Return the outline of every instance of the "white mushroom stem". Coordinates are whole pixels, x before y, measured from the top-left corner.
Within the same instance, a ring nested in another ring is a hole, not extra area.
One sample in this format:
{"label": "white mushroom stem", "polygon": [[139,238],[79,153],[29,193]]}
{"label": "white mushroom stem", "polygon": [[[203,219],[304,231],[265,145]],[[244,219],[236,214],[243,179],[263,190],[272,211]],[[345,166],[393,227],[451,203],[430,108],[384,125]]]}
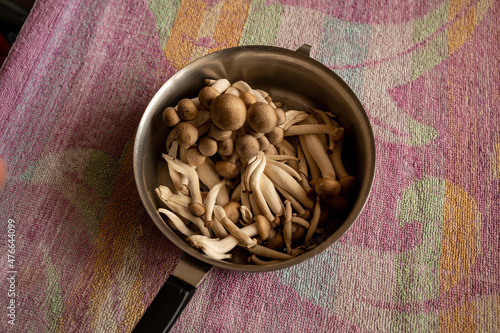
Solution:
{"label": "white mushroom stem", "polygon": [[279,127],[282,127],[284,131],[288,130],[292,125],[299,122],[304,120],[308,117],[308,113],[303,111],[292,110],[288,110],[290,111],[285,112],[286,119],[285,122]]}
{"label": "white mushroom stem", "polygon": [[298,163],[298,167],[299,173],[302,177],[302,179],[300,183],[306,192],[306,193],[310,191],[312,189],[311,188],[308,181],[308,168],[306,158],[303,153],[302,148],[299,144],[297,147],[297,155],[299,159]]}
{"label": "white mushroom stem", "polygon": [[348,176],[348,174],[344,167],[341,157],[342,153],[343,140],[336,142],[332,153],[330,156],[330,160],[332,164],[337,176],[339,179],[343,177]]}
{"label": "white mushroom stem", "polygon": [[265,199],[275,216],[282,216],[284,213],[284,209],[283,204],[275,187],[272,181],[263,173],[260,178],[260,187]]}
{"label": "white mushroom stem", "polygon": [[176,194],[171,191],[167,186],[161,185],[160,185],[157,190],[161,193],[162,197],[165,198],[170,201],[185,207],[186,208],[188,208],[188,206],[191,202],[191,197],[180,194]]}
{"label": "white mushroom stem", "polygon": [[252,211],[254,215],[262,215],[261,209],[260,208],[257,202],[253,193],[249,193],[248,196],[250,202],[250,206]]}
{"label": "white mushroom stem", "polygon": [[296,156],[296,151],[292,144],[286,140],[283,140],[280,145],[282,146],[284,151],[287,155],[291,155]]}
{"label": "white mushroom stem", "polygon": [[231,94],[237,97],[241,96],[240,95],[240,91],[236,88],[234,87],[230,87],[223,93],[227,94]]}
{"label": "white mushroom stem", "polygon": [[[324,112],[321,110],[310,108],[323,122],[323,123],[327,125],[334,126],[332,119]],[[327,151],[328,155],[333,153],[333,149],[335,144],[334,135],[328,135],[328,147]]]}
{"label": "white mushroom stem", "polygon": [[319,220],[321,215],[321,208],[319,200],[319,198],[317,198],[312,218],[311,219],[310,225],[304,239],[304,243],[307,247],[308,246],[310,245],[310,241],[318,225]]}
{"label": "white mushroom stem", "polygon": [[305,145],[308,148],[302,147],[305,154],[307,149],[319,168],[323,177],[334,179],[336,178],[336,174],[332,164],[326,152],[323,148],[321,141],[318,136],[313,134],[303,135]]}
{"label": "white mushroom stem", "polygon": [[218,219],[214,216],[213,216],[211,223],[209,223],[207,227],[211,229],[216,237],[221,239],[226,237],[227,235],[228,237],[228,233],[226,230],[222,225]]}
{"label": "white mushroom stem", "polygon": [[300,143],[302,150],[304,156],[308,166],[311,179],[317,179],[321,178],[321,172],[314,158],[311,154],[306,143],[305,136],[299,136]]}
{"label": "white mushroom stem", "polygon": [[[207,255],[212,258],[217,259],[230,259],[232,254],[228,254],[241,240],[233,235],[229,235],[222,239],[216,239],[203,236],[199,235],[194,235],[188,238],[188,240],[195,248],[199,248]],[[240,231],[244,233],[249,237],[253,237],[258,235],[257,223],[253,223],[240,229]]]}
{"label": "white mushroom stem", "polygon": [[[200,109],[198,115],[194,120],[188,121],[188,122],[192,124],[196,127],[198,128],[205,124],[210,123],[211,118],[210,111],[209,111],[205,109]],[[199,136],[201,137],[202,134],[200,130],[199,131]]]}
{"label": "white mushroom stem", "polygon": [[242,193],[241,186],[241,182],[232,190],[231,194],[230,201],[235,201],[240,202],[241,200],[241,191]]}
{"label": "white mushroom stem", "polygon": [[210,237],[210,231],[206,228],[202,219],[192,214],[189,209],[183,206],[171,201],[164,197],[159,189],[156,189],[155,191],[162,202],[173,211],[179,215],[194,223],[200,230],[203,235]]}
{"label": "white mushroom stem", "polygon": [[224,210],[221,206],[215,205],[214,208],[214,212],[216,217],[227,230],[229,233],[239,239],[247,248],[251,248],[257,244],[255,239],[253,239],[244,232],[233,223],[227,216]]}
{"label": "white mushroom stem", "polygon": [[245,82],[240,80],[232,84],[232,86],[236,88],[242,92],[252,92],[252,89],[249,84]]}
{"label": "white mushroom stem", "polygon": [[292,250],[291,244],[292,242],[292,222],[291,224],[292,218],[292,206],[290,201],[289,200],[285,200],[285,217],[283,225],[283,237],[284,241],[287,251],[288,254],[291,254]]}
{"label": "white mushroom stem", "polygon": [[277,148],[273,145],[270,145],[268,149],[265,151],[265,155],[277,155],[280,153],[275,149]]}
{"label": "white mushroom stem", "polygon": [[299,158],[291,155],[283,155],[277,154],[279,155],[266,155],[266,158],[269,162],[270,160],[277,161],[299,161]]}
{"label": "white mushroom stem", "polygon": [[303,205],[307,208],[311,210],[314,206],[314,202],[307,196],[307,194],[299,183],[291,176],[283,170],[271,164],[265,166],[266,167],[264,172],[271,180],[274,184],[280,186],[286,191],[293,194],[296,199]]}
{"label": "white mushroom stem", "polygon": [[291,222],[296,224],[306,229],[309,229],[310,227],[310,223],[306,220],[302,218],[297,216],[293,216]]}
{"label": "white mushroom stem", "polygon": [[299,175],[299,173],[290,166],[286,164],[269,159],[267,162],[272,165],[276,166],[282,169],[286,172],[288,173],[298,181],[300,182],[302,179],[301,175]]}
{"label": "white mushroom stem", "polygon": [[338,128],[334,126],[322,124],[303,124],[299,125],[295,125],[291,126],[283,132],[285,137],[290,136],[302,135],[309,134],[327,134],[335,136],[338,130]]}
{"label": "white mushroom stem", "polygon": [[242,219],[244,223],[244,225],[249,225],[251,222],[253,218],[253,216],[252,212],[249,207],[242,204],[240,207],[240,211]]}
{"label": "white mushroom stem", "polygon": [[304,209],[300,202],[297,201],[294,196],[289,193],[288,191],[284,190],[281,186],[277,185],[275,185],[276,189],[283,195],[283,197],[291,202],[292,207],[293,207],[300,217],[309,217],[310,213],[308,210]]}
{"label": "white mushroom stem", "polygon": [[[201,165],[196,168],[196,171],[201,182],[205,185],[210,189],[221,181],[221,179],[217,172],[216,172],[214,163],[210,158],[206,158],[205,162]],[[223,187],[219,192],[216,200],[216,204],[223,206],[229,202],[229,194],[226,187]]]}
{"label": "white mushroom stem", "polygon": [[245,206],[251,208],[251,202],[249,197],[249,193],[247,192],[241,192],[241,198],[240,203],[241,201],[241,206]]}
{"label": "white mushroom stem", "polygon": [[211,83],[211,87],[218,91],[218,92],[222,94],[223,93],[231,86],[231,83],[226,79],[217,79],[212,85]]}
{"label": "white mushroom stem", "polygon": [[[189,191],[186,185],[183,184],[183,180],[181,174],[180,174],[173,168],[168,167],[168,171],[173,184],[176,190],[180,193],[187,195],[189,195]],[[173,158],[177,158],[178,147],[179,149],[178,142],[175,140],[171,143],[169,151],[168,149],[168,155]]]}
{"label": "white mushroom stem", "polygon": [[196,169],[176,159],[174,159],[167,155],[163,154],[164,159],[168,162],[169,166],[173,168],[173,169],[188,178],[188,186],[190,193],[193,202],[202,205],[202,201],[200,187],[200,183],[198,175]]}
{"label": "white mushroom stem", "polygon": [[257,156],[254,156],[256,157],[250,159],[247,164],[247,166],[243,174],[241,183],[242,185],[242,191],[245,192],[251,192],[250,185],[250,178],[255,169],[257,168],[259,164],[257,160]]}
{"label": "white mushroom stem", "polygon": [[197,234],[190,229],[189,229],[179,217],[178,215],[164,208],[160,208],[159,207],[158,212],[163,214],[167,216],[169,220],[170,220],[177,230],[183,234],[188,237]]}
{"label": "white mushroom stem", "polygon": [[209,191],[205,201],[205,221],[209,224],[211,220],[212,222],[213,213],[213,209],[216,202],[216,199],[220,191],[225,185],[225,181],[223,180],[211,188]]}
{"label": "white mushroom stem", "polygon": [[263,96],[256,90],[252,90],[253,95],[254,95],[257,102],[259,102],[269,104]]}
{"label": "white mushroom stem", "polygon": [[274,217],[266,201],[261,189],[260,182],[260,177],[263,173],[266,166],[266,161],[264,153],[259,151],[256,162],[260,163],[250,177],[250,187],[257,203],[263,215],[268,219],[270,223],[273,223]]}
{"label": "white mushroom stem", "polygon": [[175,131],[173,130],[171,130],[168,135],[166,141],[165,145],[166,145],[167,150],[169,150],[171,146],[175,139]]}

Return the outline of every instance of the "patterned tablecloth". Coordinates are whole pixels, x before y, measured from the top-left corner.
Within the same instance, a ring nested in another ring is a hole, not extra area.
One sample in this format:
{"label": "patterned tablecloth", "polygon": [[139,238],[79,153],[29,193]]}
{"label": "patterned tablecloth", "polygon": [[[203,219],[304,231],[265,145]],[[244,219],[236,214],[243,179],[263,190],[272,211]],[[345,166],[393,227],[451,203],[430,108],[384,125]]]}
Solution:
{"label": "patterned tablecloth", "polygon": [[212,269],[171,331],[176,332],[498,332],[500,328],[500,3],[494,0],[362,1],[258,0],[251,1],[179,0],[38,0],[0,72],[0,154],[8,166],[8,177],[0,193],[0,332],[128,332],[132,329],[178,261],[182,252],[161,234],[144,211],[135,187],[131,158],[135,130],[149,100],[170,76],[189,62],[215,50],[239,45],[260,44],[295,49],[305,43],[312,45],[311,56],[335,71],[352,87],[366,109],[376,137],[377,165],[373,192],[360,218],[339,241],[319,256],[288,269],[258,274]]}

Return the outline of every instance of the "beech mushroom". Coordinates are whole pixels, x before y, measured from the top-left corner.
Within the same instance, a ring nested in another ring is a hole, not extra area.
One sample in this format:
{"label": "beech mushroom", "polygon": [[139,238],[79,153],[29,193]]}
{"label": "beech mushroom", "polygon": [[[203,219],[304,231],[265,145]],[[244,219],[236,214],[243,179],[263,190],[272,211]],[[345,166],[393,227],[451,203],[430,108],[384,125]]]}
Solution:
{"label": "beech mushroom", "polygon": [[264,241],[268,240],[271,231],[271,227],[269,222],[265,217],[261,215],[256,215],[253,219],[257,225],[258,230],[260,239]]}
{"label": "beech mushroom", "polygon": [[270,145],[271,144],[266,136],[262,136],[257,139],[259,143],[259,150],[264,151],[268,149],[269,149]]}
{"label": "beech mushroom", "polygon": [[240,203],[233,201],[231,201],[224,205],[223,208],[226,213],[226,215],[234,224],[238,223],[240,216],[240,207],[241,207]]}
{"label": "beech mushroom", "polygon": [[235,150],[242,160],[247,160],[252,157],[256,156],[259,151],[259,142],[254,136],[247,134],[243,135],[240,135],[236,140],[235,146]]}
{"label": "beech mushroom", "polygon": [[205,212],[205,208],[202,203],[199,180],[196,170],[192,167],[176,159],[174,159],[167,155],[163,154],[164,159],[168,162],[169,166],[186,177],[188,180],[188,187],[193,201],[189,204],[189,208],[192,213],[196,216],[201,216]]}
{"label": "beech mushroom", "polygon": [[275,187],[272,181],[264,174],[260,175],[260,180],[261,190],[263,195],[271,210],[275,216],[280,216],[284,214],[283,204]]}
{"label": "beech mushroom", "polygon": [[178,114],[181,119],[186,121],[193,120],[198,117],[198,109],[194,102],[191,99],[185,98],[178,102],[177,109]]}
{"label": "beech mushroom", "polygon": [[238,156],[234,153],[229,159],[216,162],[215,167],[218,174],[224,178],[228,179],[229,180],[234,178],[238,176],[240,172],[240,168],[239,167],[236,163]]}
{"label": "beech mushroom", "polygon": [[258,165],[250,177],[250,187],[252,190],[252,194],[263,215],[272,223],[274,220],[274,216],[273,216],[262,192],[260,184],[260,177],[263,173],[266,166],[266,161],[265,156],[263,152],[259,152],[256,160],[252,163],[258,163]]}
{"label": "beech mushroom", "polygon": [[247,111],[244,102],[240,98],[233,95],[227,94],[221,94],[213,100],[211,107],[211,113],[212,121],[215,125],[221,129],[231,131],[236,130],[242,127],[245,121],[247,115]]}
{"label": "beech mushroom", "polygon": [[193,146],[186,150],[186,159],[188,164],[194,167],[197,167],[204,163],[206,158],[199,150],[198,147]]}
{"label": "beech mushroom", "polygon": [[252,104],[256,103],[256,99],[254,95],[250,92],[242,92],[239,97],[241,98],[244,103],[246,108],[248,109]]}
{"label": "beech mushroom", "polygon": [[268,133],[272,131],[276,126],[278,120],[276,114],[274,110],[268,103],[257,102],[252,104],[248,110],[247,121],[250,126],[254,131],[262,133]]}
{"label": "beech mushroom", "polygon": [[223,93],[231,86],[231,84],[228,79],[222,78],[224,79],[218,79],[214,81],[216,82],[211,83],[211,87],[218,91],[218,92],[222,94]]}
{"label": "beech mushroom", "polygon": [[220,94],[217,90],[210,86],[205,86],[207,87],[202,88],[198,95],[198,97],[200,104],[204,107],[208,109],[210,109],[213,101],[216,97],[220,95]]}
{"label": "beech mushroom", "polygon": [[[216,170],[213,161],[210,159],[206,159],[204,163],[196,168],[196,171],[201,182],[205,185],[210,189],[221,181],[221,179]],[[229,200],[229,195],[226,187],[223,187],[220,191],[215,202],[219,205],[225,205]]]}
{"label": "beech mushroom", "polygon": [[221,206],[215,205],[214,208],[214,212],[216,217],[227,230],[229,233],[239,239],[247,248],[253,248],[258,243],[239,228],[228,218],[224,210]]}
{"label": "beech mushroom", "polygon": [[330,125],[320,124],[302,124],[300,125],[294,125],[289,128],[284,132],[284,136],[291,136],[309,134],[327,134],[335,136],[339,128]]}
{"label": "beech mushroom", "polygon": [[173,127],[178,124],[181,120],[176,110],[172,107],[168,107],[164,110],[163,115],[163,121],[167,126],[172,127]]}
{"label": "beech mushroom", "polygon": [[283,237],[286,249],[288,254],[291,254],[292,248],[291,249],[292,237],[292,208],[291,203],[289,200],[285,200],[285,218],[283,224]]}
{"label": "beech mushroom", "polygon": [[215,155],[217,152],[218,147],[217,142],[217,141],[212,138],[208,137],[204,137],[200,139],[198,147],[199,151],[205,156],[209,157]]}
{"label": "beech mushroom", "polygon": [[167,216],[174,226],[176,230],[177,230],[183,234],[188,237],[197,234],[190,229],[189,229],[183,221],[174,213],[168,210],[163,208],[158,208],[158,212],[163,214]]}
{"label": "beech mushroom", "polygon": [[310,245],[310,241],[317,227],[321,214],[321,208],[319,199],[317,198],[312,218],[311,217],[310,225],[308,229],[307,233],[304,239],[304,243],[307,247],[308,246]]}
{"label": "beech mushroom", "polygon": [[282,128],[277,126],[273,130],[266,134],[266,136],[271,144],[275,145],[276,146],[280,145],[282,143],[284,136],[284,132]]}
{"label": "beech mushroom", "polygon": [[283,125],[286,121],[286,116],[284,110],[280,108],[276,108],[275,111],[277,118],[277,126],[279,126]]}
{"label": "beech mushroom", "polygon": [[[357,179],[353,176],[349,175],[345,169],[341,157],[342,153],[343,139],[335,143],[333,151],[330,159],[332,163],[341,186],[341,194],[345,197],[352,198],[356,195],[357,191],[358,183]],[[342,139],[344,129],[340,128],[341,134]]]}
{"label": "beech mushroom", "polygon": [[218,142],[218,153],[222,156],[228,156],[233,154],[234,150],[235,143],[234,142],[231,138],[228,138],[228,139]]}
{"label": "beech mushroom", "polygon": [[214,139],[217,141],[223,141],[232,137],[233,131],[229,130],[224,130],[219,128],[214,124],[211,125],[211,126],[209,135]]}
{"label": "beech mushroom", "polygon": [[174,131],[175,139],[181,147],[189,147],[197,141],[198,137],[198,130],[195,126],[190,123],[186,122],[181,122],[177,124],[173,130]]}

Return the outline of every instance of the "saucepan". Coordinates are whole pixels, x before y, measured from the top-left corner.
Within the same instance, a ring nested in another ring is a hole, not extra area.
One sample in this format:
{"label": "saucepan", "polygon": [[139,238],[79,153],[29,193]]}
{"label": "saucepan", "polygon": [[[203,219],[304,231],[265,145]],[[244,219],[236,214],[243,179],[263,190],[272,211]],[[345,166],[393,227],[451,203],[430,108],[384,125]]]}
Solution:
{"label": "saucepan", "polygon": [[[135,328],[135,332],[167,332],[189,300],[204,277],[213,266],[244,272],[262,272],[282,269],[298,264],[319,254],[339,239],[356,220],[362,211],[370,194],[375,170],[375,146],[373,134],[369,120],[362,105],[353,91],[339,76],[327,67],[310,57],[310,46],[304,44],[297,50],[268,46],[243,46],[225,49],[206,55],[182,68],[163,85],[151,100],[139,124],[134,145],[133,163],[135,180],[141,200],[152,220],[165,236],[184,252],[181,260]],[[323,226],[323,232],[314,235],[315,248],[288,260],[272,262],[266,265],[257,265],[248,261],[249,253],[236,247],[232,252],[232,258],[221,260],[211,258],[188,243],[182,235],[168,226],[166,218],[157,210],[165,207],[154,190],[161,185],[172,187],[167,164],[162,156],[165,151],[165,143],[171,129],[165,125],[162,119],[165,108],[176,105],[181,99],[196,97],[205,84],[204,79],[221,79],[222,77],[234,83],[242,79],[255,89],[261,89],[269,93],[273,100],[280,101],[284,110],[307,110],[311,108],[329,111],[338,116],[337,120],[345,130],[346,135],[342,155],[345,167],[359,182],[357,193],[348,212]]]}

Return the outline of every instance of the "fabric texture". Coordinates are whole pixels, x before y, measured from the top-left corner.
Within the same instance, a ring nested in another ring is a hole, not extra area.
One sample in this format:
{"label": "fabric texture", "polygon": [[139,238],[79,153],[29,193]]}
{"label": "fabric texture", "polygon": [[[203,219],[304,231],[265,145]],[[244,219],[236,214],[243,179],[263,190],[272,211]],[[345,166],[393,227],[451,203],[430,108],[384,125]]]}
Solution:
{"label": "fabric texture", "polygon": [[303,44],[312,44],[311,56],[335,71],[356,93],[367,112],[375,134],[377,165],[372,193],[361,216],[340,240],[313,259],[280,271],[252,274],[213,268],[173,327],[171,332],[500,332],[500,25],[500,2],[492,0],[368,1],[250,0],[241,1],[209,0],[67,0],[38,0],[0,72],[0,155],[7,163],[8,177],[0,193],[0,242],[1,332],[130,332],[178,262],[181,252],[155,226],[143,208],[134,183],[132,163],[134,132],[151,97],[171,75],[194,59],[226,47],[256,44],[296,49]]}

